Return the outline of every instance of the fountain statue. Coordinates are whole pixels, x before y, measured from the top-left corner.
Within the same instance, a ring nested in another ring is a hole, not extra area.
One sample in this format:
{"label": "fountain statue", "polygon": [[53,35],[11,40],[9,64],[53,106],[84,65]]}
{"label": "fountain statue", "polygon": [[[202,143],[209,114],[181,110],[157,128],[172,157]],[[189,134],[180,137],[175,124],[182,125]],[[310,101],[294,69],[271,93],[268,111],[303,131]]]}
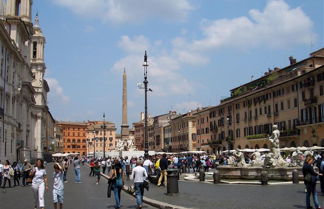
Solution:
{"label": "fountain statue", "polygon": [[247,165],[245,161],[245,158],[244,153],[238,150],[237,149],[234,153],[234,155],[238,160],[237,159],[237,164],[235,164],[239,167],[247,167]]}
{"label": "fountain statue", "polygon": [[271,154],[270,152],[268,156],[270,159],[270,163],[272,167],[288,167],[288,163],[283,159],[280,153],[280,149],[279,142],[280,132],[277,125],[273,125],[273,132],[271,136],[270,135],[269,140],[271,143]]}

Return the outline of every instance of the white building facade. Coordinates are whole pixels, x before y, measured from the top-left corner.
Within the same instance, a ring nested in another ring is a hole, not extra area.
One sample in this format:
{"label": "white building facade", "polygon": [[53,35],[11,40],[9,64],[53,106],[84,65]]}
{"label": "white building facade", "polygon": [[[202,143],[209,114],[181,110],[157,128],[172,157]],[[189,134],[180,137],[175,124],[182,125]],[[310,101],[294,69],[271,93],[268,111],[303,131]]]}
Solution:
{"label": "white building facade", "polygon": [[49,130],[54,128],[52,117],[48,117],[49,111],[47,104],[47,95],[49,88],[44,77],[46,67],[44,60],[44,49],[45,39],[39,26],[37,15],[34,26],[31,20],[32,0],[7,0],[1,2],[0,39],[0,143],[0,160],[5,160],[14,161],[33,160],[37,158],[43,158],[43,152],[46,142]]}

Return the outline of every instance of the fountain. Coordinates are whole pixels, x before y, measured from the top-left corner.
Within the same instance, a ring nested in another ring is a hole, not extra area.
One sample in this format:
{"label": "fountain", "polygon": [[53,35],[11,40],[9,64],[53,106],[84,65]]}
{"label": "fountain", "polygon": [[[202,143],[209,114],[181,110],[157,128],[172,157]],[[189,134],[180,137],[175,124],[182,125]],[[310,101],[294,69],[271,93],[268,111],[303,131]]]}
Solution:
{"label": "fountain", "polygon": [[239,150],[234,151],[232,158],[229,160],[229,165],[222,166],[218,166],[217,169],[222,179],[244,179],[255,180],[259,179],[262,171],[267,171],[268,176],[269,180],[283,180],[287,181],[292,179],[292,172],[297,169],[300,179],[304,178],[302,177],[301,166],[302,162],[299,157],[301,153],[298,149],[295,151],[292,156],[291,162],[287,162],[281,155],[281,151],[279,146],[279,142],[280,132],[277,125],[273,125],[273,131],[272,135],[268,139],[271,143],[271,147],[270,152],[263,157],[261,157],[261,153],[257,151],[252,154],[252,159],[250,163],[245,163],[244,153]]}

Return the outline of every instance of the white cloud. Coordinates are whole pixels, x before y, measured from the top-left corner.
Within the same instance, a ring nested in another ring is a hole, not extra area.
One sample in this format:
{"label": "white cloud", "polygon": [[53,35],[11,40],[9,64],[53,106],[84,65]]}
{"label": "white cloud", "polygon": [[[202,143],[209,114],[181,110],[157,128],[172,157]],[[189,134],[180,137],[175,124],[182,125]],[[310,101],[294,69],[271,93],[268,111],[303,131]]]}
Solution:
{"label": "white cloud", "polygon": [[150,45],[149,40],[142,35],[138,36],[135,36],[133,40],[131,39],[127,36],[122,36],[120,42],[119,40],[118,46],[128,53],[142,53],[150,48]]}
{"label": "white cloud", "polygon": [[204,106],[200,103],[196,101],[188,101],[190,102],[185,102],[177,104],[174,106],[175,110],[177,110],[179,112],[186,112],[196,109],[200,107],[202,107]]}
{"label": "white cloud", "polygon": [[174,51],[179,57],[181,61],[190,64],[206,63],[208,60],[208,56],[203,56],[210,50],[219,49],[223,47],[229,47],[241,49],[250,49],[256,47],[279,48],[279,49],[297,45],[305,45],[310,43],[310,41],[315,39],[316,35],[313,31],[313,23],[309,17],[299,7],[295,8],[290,8],[288,4],[283,0],[270,0],[267,4],[264,10],[262,11],[255,9],[250,10],[248,16],[244,16],[231,19],[203,20],[201,28],[203,38],[189,41],[183,37],[178,37],[173,41]]}
{"label": "white cloud", "polygon": [[297,44],[308,44],[311,37],[315,35],[312,31],[313,24],[309,17],[299,8],[290,8],[288,4],[282,0],[273,0],[268,3],[263,11],[253,9],[249,11],[249,17],[240,17],[232,19],[223,19],[212,21],[205,21],[204,25],[202,29],[206,39],[199,40],[194,42],[193,46],[199,49],[204,48],[227,46],[236,46],[240,47],[257,46],[278,47],[280,48]]}
{"label": "white cloud", "polygon": [[50,96],[52,96],[54,100],[58,100],[64,103],[68,103],[70,100],[70,98],[64,94],[64,91],[62,87],[58,81],[56,79],[52,78],[47,78],[46,80],[49,86],[50,90]]}
{"label": "white cloud", "polygon": [[133,0],[67,0],[51,0],[54,2],[70,9],[75,13],[79,15],[101,19],[111,22],[116,23],[134,22],[141,21],[147,19],[157,18],[161,19],[181,21],[185,20],[189,12],[193,10],[193,6],[189,2],[188,0],[143,0],[139,1]]}

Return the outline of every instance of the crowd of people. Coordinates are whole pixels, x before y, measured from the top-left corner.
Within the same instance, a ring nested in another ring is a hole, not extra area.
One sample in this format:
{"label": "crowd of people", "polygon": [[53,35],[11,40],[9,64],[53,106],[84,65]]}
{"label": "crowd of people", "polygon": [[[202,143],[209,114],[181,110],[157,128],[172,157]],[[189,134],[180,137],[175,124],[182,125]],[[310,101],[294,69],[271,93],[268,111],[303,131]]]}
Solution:
{"label": "crowd of people", "polygon": [[[89,177],[94,176],[96,186],[100,183],[101,174],[107,175],[108,181],[107,194],[109,198],[113,192],[116,205],[116,209],[121,207],[121,191],[127,179],[133,180],[133,187],[136,198],[136,203],[138,208],[142,208],[144,191],[148,184],[149,176],[158,176],[157,186],[167,186],[167,169],[178,169],[179,173],[184,172],[190,173],[202,170],[207,171],[211,168],[215,168],[220,165],[227,165],[227,160],[231,157],[231,153],[224,153],[221,155],[180,155],[159,155],[143,157],[113,157],[103,158],[81,157],[77,156],[54,159],[53,188],[53,201],[55,209],[63,209],[64,193],[64,183],[67,183],[67,171],[73,170],[75,183],[81,183],[81,174],[80,170],[81,166],[86,164],[89,168]],[[18,162],[11,163],[5,160],[4,164],[0,163],[0,184],[5,192],[7,187],[16,186],[31,186],[34,196],[34,204],[35,208],[45,208],[44,193],[48,188],[47,174],[44,161],[39,158],[33,165],[26,160],[22,163]],[[316,183],[319,178],[321,191],[324,196],[324,153],[310,153],[303,157],[304,163],[302,169],[305,186],[307,208],[311,208],[310,198],[313,197],[314,204],[316,209],[321,209],[318,199],[318,195],[316,191]],[[253,159],[253,156],[245,155],[247,162]]]}

